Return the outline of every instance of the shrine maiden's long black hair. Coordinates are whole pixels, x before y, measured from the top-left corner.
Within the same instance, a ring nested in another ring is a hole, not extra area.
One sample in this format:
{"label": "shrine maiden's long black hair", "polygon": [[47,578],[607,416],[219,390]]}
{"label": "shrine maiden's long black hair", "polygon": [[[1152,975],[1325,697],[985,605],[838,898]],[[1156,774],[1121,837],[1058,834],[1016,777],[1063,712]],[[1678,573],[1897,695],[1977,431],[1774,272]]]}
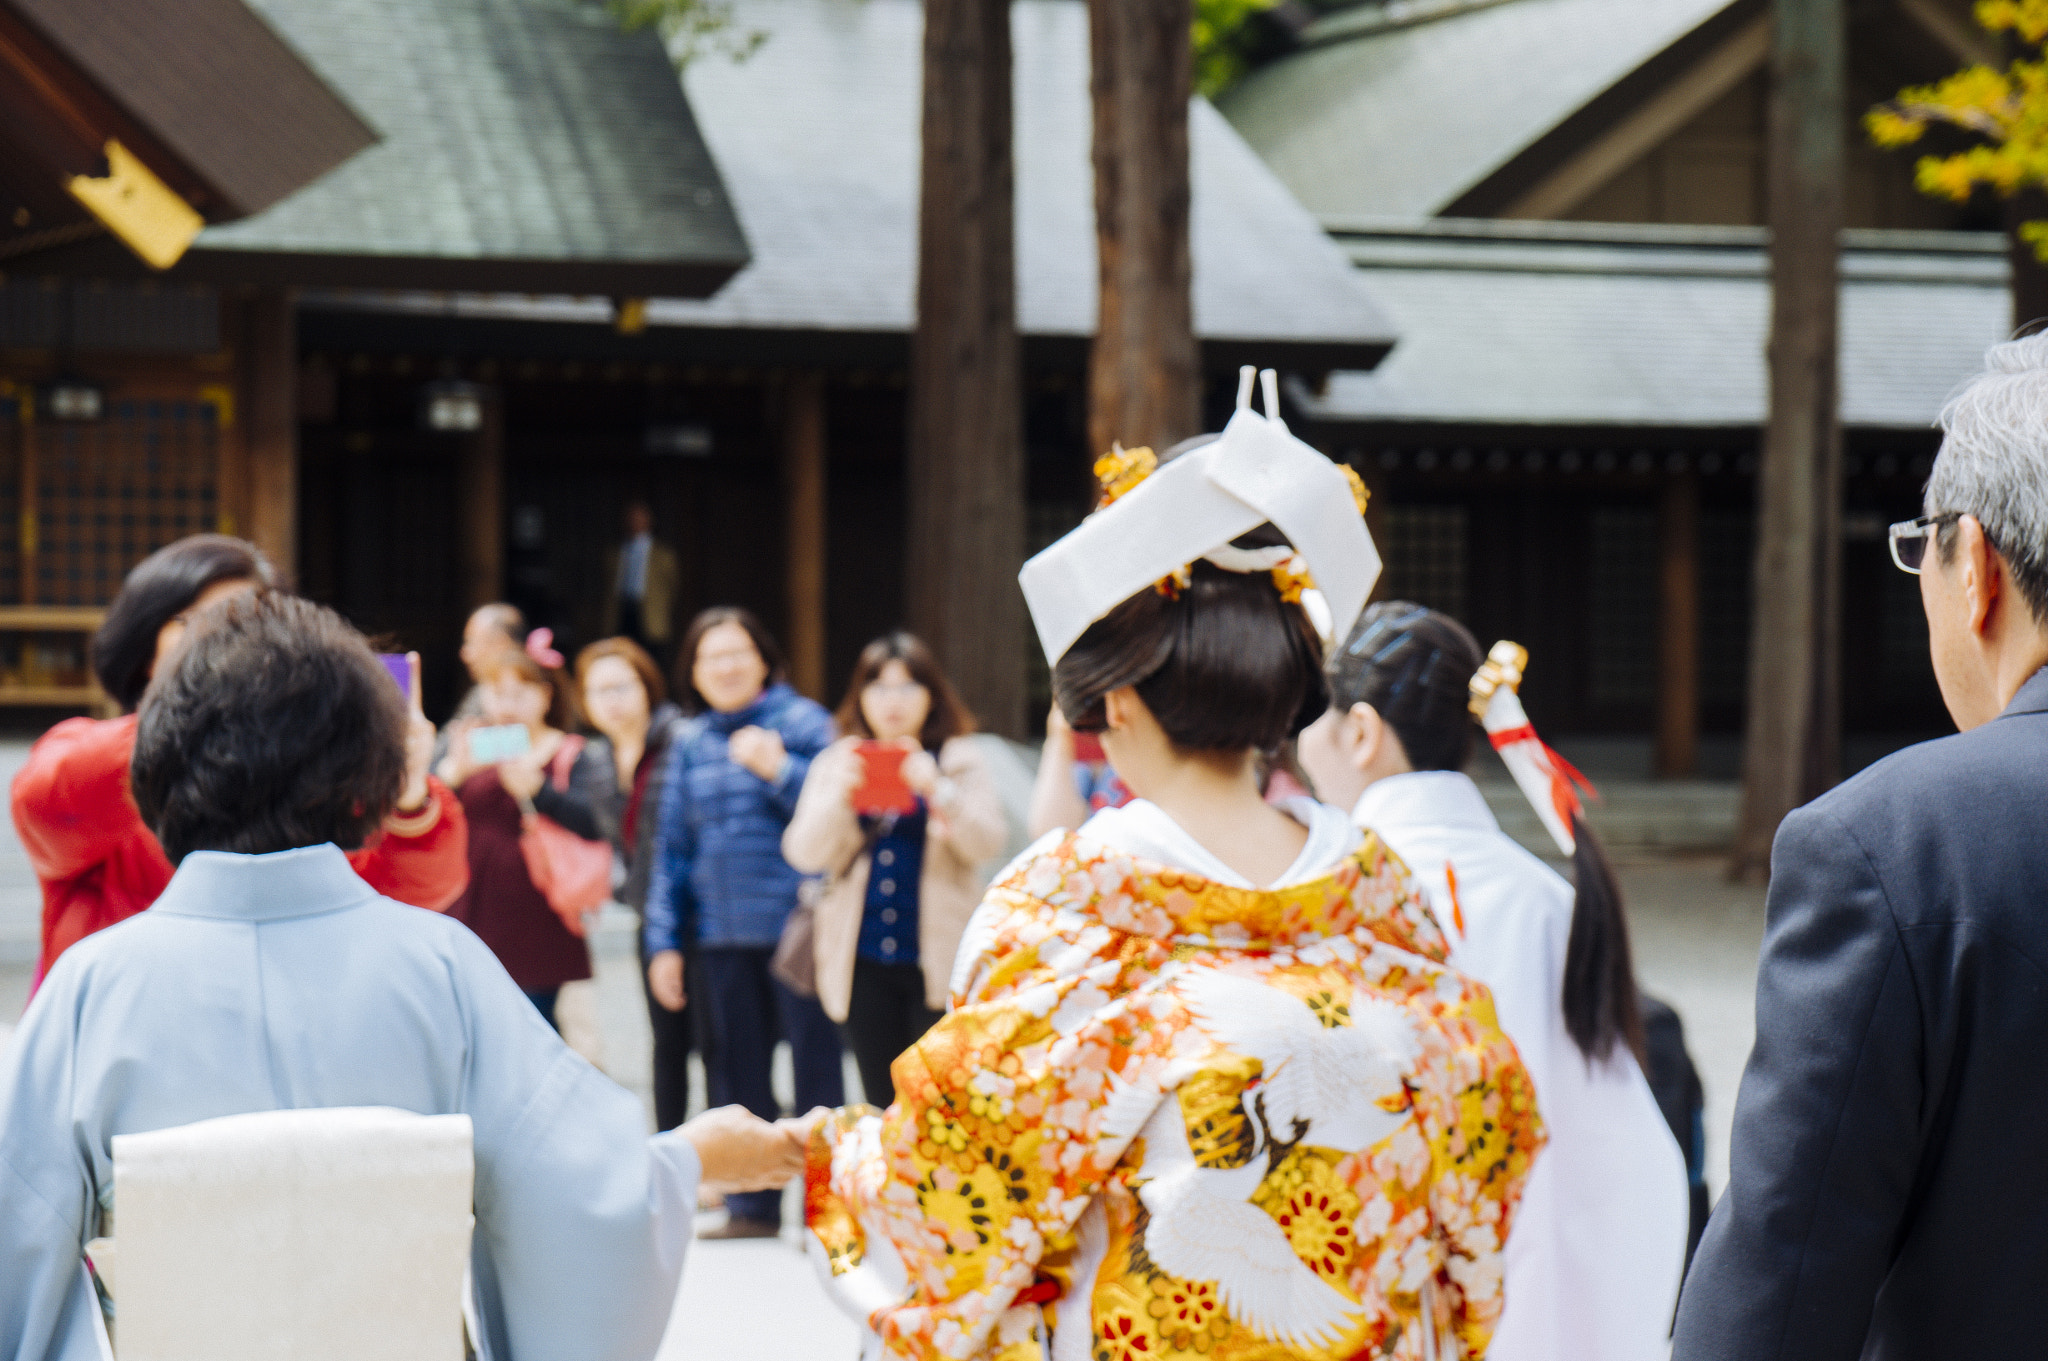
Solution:
{"label": "shrine maiden's long black hair", "polygon": [[[1476,724],[1469,709],[1469,683],[1484,657],[1472,634],[1451,617],[1406,601],[1385,601],[1368,608],[1326,666],[1333,707],[1344,711],[1361,702],[1374,707],[1397,739],[1415,770],[1459,770],[1470,760]],[[1583,1055],[1604,1060],[1619,1042],[1643,1060],[1643,1027],[1622,895],[1609,857],[1582,814],[1573,819],[1575,900],[1568,941],[1561,1001],[1567,1030]]]}

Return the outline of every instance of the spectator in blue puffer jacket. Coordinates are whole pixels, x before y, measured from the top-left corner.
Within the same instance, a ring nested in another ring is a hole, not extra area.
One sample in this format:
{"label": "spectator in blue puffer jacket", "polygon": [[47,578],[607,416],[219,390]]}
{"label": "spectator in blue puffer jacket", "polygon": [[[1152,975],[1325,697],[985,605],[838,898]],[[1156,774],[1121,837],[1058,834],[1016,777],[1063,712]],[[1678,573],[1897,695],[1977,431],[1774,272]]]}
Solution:
{"label": "spectator in blue puffer jacket", "polygon": [[[689,952],[711,1106],[738,1104],[769,1120],[781,1115],[770,1086],[771,1057],[778,1035],[791,1043],[797,1111],[844,1102],[839,1034],[815,999],[800,997],[772,977],[768,965],[796,899],[801,876],[782,859],[781,841],[814,756],[834,739],[828,711],[786,685],[781,650],[756,617],[742,608],[720,607],[700,612],[687,630],[678,653],[678,696],[691,716],[676,729],[662,768],[662,795],[644,925],[650,992],[670,1011],[684,1006],[684,951]],[[699,1237],[773,1237],[779,1230],[779,1192],[728,1194],[729,1224]]]}

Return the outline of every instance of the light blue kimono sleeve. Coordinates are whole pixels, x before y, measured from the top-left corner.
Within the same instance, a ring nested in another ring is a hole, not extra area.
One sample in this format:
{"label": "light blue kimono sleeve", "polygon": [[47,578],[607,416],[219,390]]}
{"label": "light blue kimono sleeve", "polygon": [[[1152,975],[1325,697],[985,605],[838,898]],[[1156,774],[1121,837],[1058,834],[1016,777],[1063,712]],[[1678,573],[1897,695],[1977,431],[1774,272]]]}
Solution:
{"label": "light blue kimono sleeve", "polygon": [[649,1136],[647,1115],[639,1100],[566,1047],[480,942],[469,937],[457,952],[458,990],[474,1009],[465,1102],[475,1130],[477,1222],[472,1255],[484,1354],[493,1358],[575,1358],[579,1361],[646,1361],[660,1344],[693,1231],[700,1167],[694,1148],[676,1132]]}
{"label": "light blue kimono sleeve", "polygon": [[76,973],[62,959],[33,1002],[0,1060],[0,1358],[12,1361],[96,1361],[100,1354],[94,1317],[99,1305],[81,1267],[84,1245],[95,1233],[98,1202],[92,1169],[71,1126],[75,1055],[65,1015],[76,1010]]}

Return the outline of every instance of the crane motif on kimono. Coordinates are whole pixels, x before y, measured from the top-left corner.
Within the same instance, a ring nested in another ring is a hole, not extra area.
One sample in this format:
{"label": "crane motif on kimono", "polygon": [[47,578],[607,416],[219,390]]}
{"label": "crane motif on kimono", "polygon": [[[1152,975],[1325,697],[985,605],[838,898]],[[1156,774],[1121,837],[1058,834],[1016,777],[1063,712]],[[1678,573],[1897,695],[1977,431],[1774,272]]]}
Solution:
{"label": "crane motif on kimono", "polygon": [[1327,1347],[1358,1323],[1360,1306],[1304,1262],[1284,1226],[1253,1199],[1286,1152],[1302,1143],[1347,1154],[1377,1145],[1411,1117],[1402,1075],[1414,1062],[1418,1045],[1409,1020],[1396,1005],[1360,996],[1348,1004],[1325,998],[1319,1007],[1280,988],[1214,971],[1193,971],[1176,988],[1204,1031],[1216,1042],[1257,1062],[1259,1074],[1239,1096],[1250,1142],[1222,1167],[1212,1158],[1198,1159],[1187,1134],[1187,1115],[1179,1101],[1163,1102],[1144,1129],[1146,1155],[1139,1177],[1141,1199],[1149,1214],[1143,1250],[1168,1275],[1190,1282],[1214,1282],[1226,1310],[1262,1336],[1294,1346]]}

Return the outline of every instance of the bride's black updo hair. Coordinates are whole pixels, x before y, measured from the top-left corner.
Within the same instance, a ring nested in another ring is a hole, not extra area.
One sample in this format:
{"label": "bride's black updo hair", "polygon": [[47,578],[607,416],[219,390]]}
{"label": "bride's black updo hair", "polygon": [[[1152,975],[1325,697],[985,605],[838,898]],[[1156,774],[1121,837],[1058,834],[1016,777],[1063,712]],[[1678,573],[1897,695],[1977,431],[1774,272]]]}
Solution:
{"label": "bride's black updo hair", "polygon": [[[1149,586],[1091,625],[1052,669],[1053,691],[1065,718],[1077,732],[1099,732],[1105,727],[1104,696],[1113,689],[1133,685],[1177,751],[1190,752],[1270,751],[1319,718],[1328,705],[1320,639],[1301,605],[1283,601],[1268,572],[1232,573],[1198,559],[1189,585],[1171,599]],[[1264,527],[1235,541],[1239,547],[1259,547],[1286,542],[1276,531]]]}
{"label": "bride's black updo hair", "polygon": [[[1106,725],[1104,698],[1110,690],[1133,685],[1177,751],[1190,752],[1270,752],[1321,716],[1329,704],[1321,642],[1303,607],[1283,600],[1269,572],[1232,573],[1201,559],[1193,563],[1190,583],[1171,598],[1148,586],[1091,625],[1052,669],[1053,694],[1069,724],[1078,732],[1101,732]],[[1234,540],[1235,546],[1252,549],[1288,543],[1269,522]],[[1214,440],[1213,434],[1183,442],[1169,451],[1163,463]]]}

